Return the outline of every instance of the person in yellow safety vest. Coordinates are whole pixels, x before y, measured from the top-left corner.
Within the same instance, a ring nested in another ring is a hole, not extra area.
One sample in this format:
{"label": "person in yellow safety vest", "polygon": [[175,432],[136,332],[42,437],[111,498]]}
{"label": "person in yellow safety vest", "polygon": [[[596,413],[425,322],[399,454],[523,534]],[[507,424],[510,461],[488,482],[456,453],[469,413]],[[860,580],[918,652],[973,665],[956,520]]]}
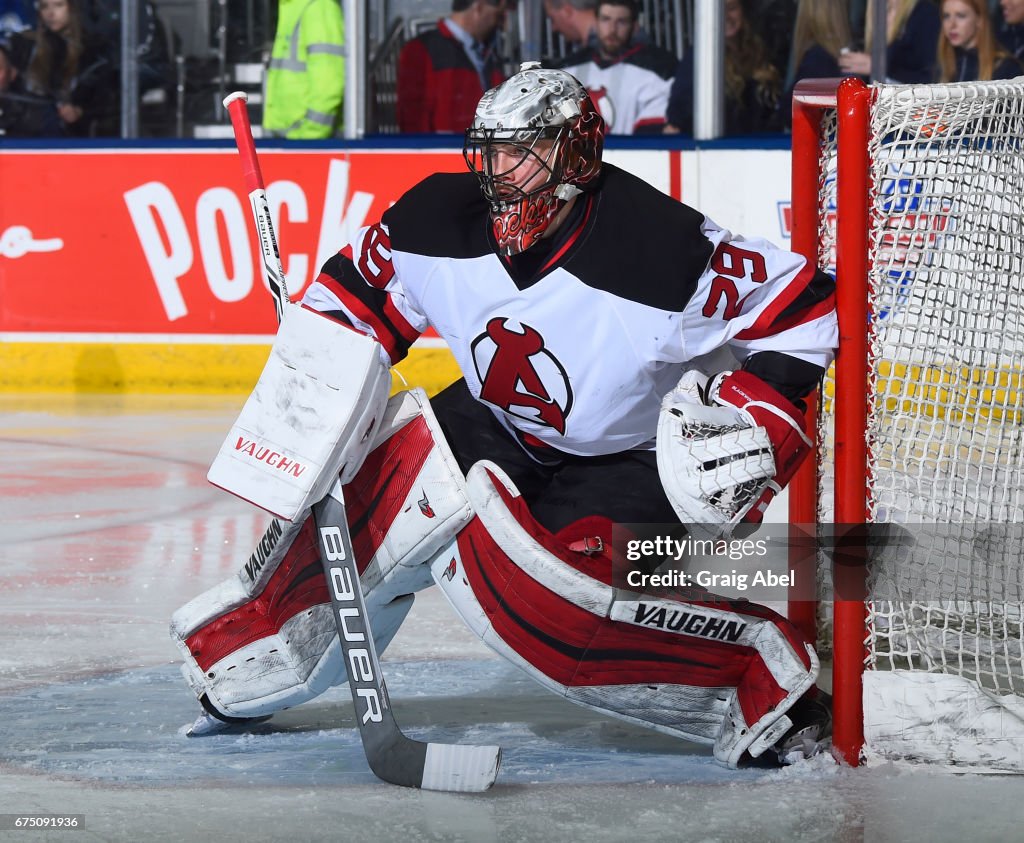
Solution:
{"label": "person in yellow safety vest", "polygon": [[344,22],[339,0],[280,0],[276,33],[266,80],[263,127],[269,135],[294,139],[320,139],[334,136],[341,127],[345,74],[345,45]]}

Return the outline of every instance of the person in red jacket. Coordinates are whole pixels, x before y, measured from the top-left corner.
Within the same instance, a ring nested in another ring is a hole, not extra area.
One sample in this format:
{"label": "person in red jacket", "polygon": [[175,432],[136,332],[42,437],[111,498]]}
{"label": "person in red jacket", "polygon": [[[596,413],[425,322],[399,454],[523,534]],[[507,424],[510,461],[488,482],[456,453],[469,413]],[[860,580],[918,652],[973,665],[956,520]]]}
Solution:
{"label": "person in red jacket", "polygon": [[452,15],[439,21],[437,28],[423,33],[405,44],[399,56],[397,90],[397,120],[402,133],[463,133],[472,122],[476,106],[484,92],[504,81],[503,60],[496,49],[497,33],[504,26],[508,0],[452,0]]}

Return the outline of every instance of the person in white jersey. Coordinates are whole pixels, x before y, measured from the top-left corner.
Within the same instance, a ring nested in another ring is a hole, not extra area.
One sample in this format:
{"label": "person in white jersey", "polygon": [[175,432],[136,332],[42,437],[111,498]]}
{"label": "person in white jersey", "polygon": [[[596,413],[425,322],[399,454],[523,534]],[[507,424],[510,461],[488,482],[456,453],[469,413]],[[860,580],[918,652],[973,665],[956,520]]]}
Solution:
{"label": "person in white jersey", "polygon": [[[352,343],[371,343],[385,372],[429,326],[447,342],[463,376],[398,424],[393,397],[372,451],[346,489],[353,540],[375,636],[383,647],[405,617],[412,593],[436,582],[471,630],[541,684],[577,703],[714,747],[714,757],[731,766],[804,757],[826,746],[830,732],[829,699],[814,686],[819,666],[814,651],[786,619],[766,608],[693,590],[655,596],[615,591],[615,525],[686,523],[692,534],[727,539],[742,522],[757,522],[809,450],[800,401],[817,385],[838,343],[833,279],[803,258],[760,239],[744,239],[602,158],[605,123],[584,87],[569,73],[529,64],[482,97],[464,143],[469,173],[437,173],[416,185],[329,260],[301,304],[351,328]],[[345,677],[311,532],[299,521],[269,530],[233,585],[205,593],[176,614],[171,628],[185,658],[184,674],[206,710],[193,732],[249,723],[311,698]],[[345,368],[352,359],[347,340],[327,354]],[[240,621],[259,616],[258,632]],[[692,429],[704,425],[695,451]]]}
{"label": "person in white jersey", "polygon": [[639,30],[639,7],[635,0],[601,0],[596,7],[595,41],[569,55],[559,66],[581,81],[604,118],[608,134],[660,134],[664,129],[671,88],[678,60],[672,53],[645,40]]}

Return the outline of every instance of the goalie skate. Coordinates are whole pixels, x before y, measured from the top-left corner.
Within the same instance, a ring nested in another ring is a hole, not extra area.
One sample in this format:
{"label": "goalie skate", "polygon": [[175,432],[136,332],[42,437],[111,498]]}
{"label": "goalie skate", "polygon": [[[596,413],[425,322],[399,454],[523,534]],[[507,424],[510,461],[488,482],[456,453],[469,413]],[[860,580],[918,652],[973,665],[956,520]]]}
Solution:
{"label": "goalie skate", "polygon": [[272,715],[267,715],[256,717],[226,717],[215,710],[204,695],[200,700],[203,710],[193,723],[185,729],[187,737],[203,737],[218,734],[246,732],[254,726],[269,720]]}
{"label": "goalie skate", "polygon": [[832,697],[819,689],[814,693],[807,694],[795,703],[788,713],[793,725],[771,749],[777,757],[780,765],[787,766],[830,750],[832,734]]}

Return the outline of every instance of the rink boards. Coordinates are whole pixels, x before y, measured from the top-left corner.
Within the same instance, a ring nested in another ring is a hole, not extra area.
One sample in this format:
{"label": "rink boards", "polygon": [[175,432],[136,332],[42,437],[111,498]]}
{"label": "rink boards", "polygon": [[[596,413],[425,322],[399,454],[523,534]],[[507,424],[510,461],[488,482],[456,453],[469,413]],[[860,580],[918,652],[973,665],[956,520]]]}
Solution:
{"label": "rink boards", "polygon": [[[0,391],[248,392],[263,368],[275,328],[274,312],[261,277],[256,240],[234,148],[223,145],[181,148],[5,148],[0,155],[0,317]],[[295,148],[259,148],[291,296],[298,298],[325,260],[349,241],[361,226],[371,224],[409,187],[433,171],[463,171],[461,149]],[[789,246],[789,149],[782,148],[651,149],[619,139],[604,157],[737,231]],[[397,370],[412,384],[434,392],[456,378],[455,362],[437,337],[423,336]]]}

